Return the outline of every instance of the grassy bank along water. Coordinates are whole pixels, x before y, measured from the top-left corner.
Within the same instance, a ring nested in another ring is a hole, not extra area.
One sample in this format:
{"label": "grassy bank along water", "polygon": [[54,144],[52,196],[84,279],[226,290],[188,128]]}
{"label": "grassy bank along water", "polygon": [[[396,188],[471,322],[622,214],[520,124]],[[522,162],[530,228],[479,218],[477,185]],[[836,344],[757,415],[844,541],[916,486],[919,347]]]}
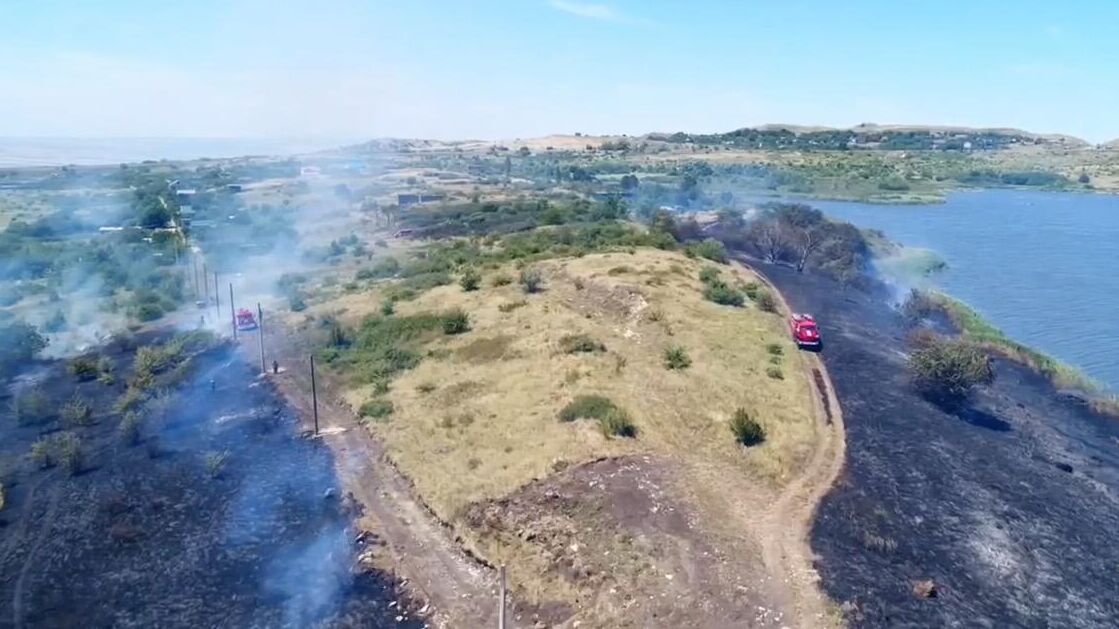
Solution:
{"label": "grassy bank along water", "polygon": [[925,290],[917,292],[930,306],[944,313],[960,331],[964,337],[981,345],[989,351],[1005,358],[1024,365],[1048,378],[1056,388],[1077,390],[1087,395],[1094,411],[1119,418],[1119,397],[1107,391],[1103,385],[1074,367],[1012,339],[985,319],[967,304],[939,291]]}

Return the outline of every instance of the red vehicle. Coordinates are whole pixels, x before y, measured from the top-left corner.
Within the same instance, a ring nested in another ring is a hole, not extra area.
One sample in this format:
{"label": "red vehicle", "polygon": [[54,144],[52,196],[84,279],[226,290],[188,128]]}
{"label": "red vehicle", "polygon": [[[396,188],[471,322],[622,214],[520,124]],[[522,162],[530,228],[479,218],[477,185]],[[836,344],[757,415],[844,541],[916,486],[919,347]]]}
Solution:
{"label": "red vehicle", "polygon": [[820,348],[822,342],[819,330],[815,320],[810,314],[794,313],[789,316],[790,329],[792,337],[797,346],[801,348]]}
{"label": "red vehicle", "polygon": [[257,323],[254,314],[246,309],[242,308],[237,310],[235,316],[236,322],[236,326],[239,331],[245,331],[257,329]]}

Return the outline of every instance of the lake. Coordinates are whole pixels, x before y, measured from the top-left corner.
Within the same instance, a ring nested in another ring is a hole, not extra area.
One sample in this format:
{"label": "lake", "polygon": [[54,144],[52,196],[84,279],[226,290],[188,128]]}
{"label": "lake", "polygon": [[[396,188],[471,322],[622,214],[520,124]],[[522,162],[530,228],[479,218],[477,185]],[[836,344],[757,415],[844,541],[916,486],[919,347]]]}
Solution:
{"label": "lake", "polygon": [[881,229],[892,240],[937,251],[950,267],[930,279],[933,285],[968,303],[1013,338],[1078,367],[1115,391],[1119,388],[1119,196],[1011,190],[953,192],[943,205],[883,205],[843,202],[815,201],[811,204],[831,215],[863,227]]}

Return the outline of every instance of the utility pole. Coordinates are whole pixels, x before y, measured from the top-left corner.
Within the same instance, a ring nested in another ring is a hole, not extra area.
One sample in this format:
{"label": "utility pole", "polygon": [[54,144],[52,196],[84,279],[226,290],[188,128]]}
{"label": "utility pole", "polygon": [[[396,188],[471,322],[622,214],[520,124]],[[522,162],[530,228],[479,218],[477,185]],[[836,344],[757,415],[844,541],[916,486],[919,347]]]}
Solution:
{"label": "utility pole", "polygon": [[209,289],[207,265],[203,259],[202,264],[202,273],[201,277],[204,288],[204,295],[205,301],[208,305],[209,297]]}
{"label": "utility pole", "polygon": [[310,357],[310,369],[313,407],[314,429],[315,436],[319,434],[319,422],[317,404],[317,394],[315,372],[314,359],[313,354]]}
{"label": "utility pole", "polygon": [[499,589],[499,608],[498,625],[499,629],[506,629],[506,623],[505,619],[506,609],[506,569],[504,565],[501,565],[499,569],[499,576],[500,580]]}
{"label": "utility pole", "polygon": [[267,372],[265,361],[264,342],[264,330],[262,309],[260,304],[258,301],[258,331],[260,355],[261,372],[264,376]]}
{"label": "utility pole", "polygon": [[232,282],[229,283],[230,301],[230,307],[233,336],[234,341],[238,340],[237,339],[237,327],[236,316],[234,306],[234,301],[233,286]]}
{"label": "utility pole", "polygon": [[213,275],[214,280],[215,292],[215,299],[216,317],[215,322],[220,321],[221,314],[220,303],[220,285],[218,281],[218,273],[215,271]]}

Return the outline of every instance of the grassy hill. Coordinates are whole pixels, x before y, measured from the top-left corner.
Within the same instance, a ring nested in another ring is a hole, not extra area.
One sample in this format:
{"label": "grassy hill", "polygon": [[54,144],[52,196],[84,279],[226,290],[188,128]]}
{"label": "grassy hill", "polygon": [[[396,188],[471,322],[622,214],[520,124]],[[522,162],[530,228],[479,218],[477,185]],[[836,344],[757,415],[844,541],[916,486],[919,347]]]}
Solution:
{"label": "grassy hill", "polygon": [[[518,600],[545,610],[565,605],[596,626],[635,626],[669,612],[657,600],[671,575],[692,571],[683,596],[729,615],[753,607],[742,599],[765,594],[746,588],[730,596],[735,581],[763,575],[750,514],[773,498],[804,466],[818,438],[806,360],[789,341],[780,316],[749,302],[740,308],[705,300],[701,271],[715,267],[724,284],[754,291],[758,278],[745,268],[690,258],[683,253],[642,248],[542,260],[529,264],[490,264],[477,273],[476,291],[456,283],[435,286],[385,312],[384,302],[407,280],[389,279],[373,282],[363,291],[324,294],[307,313],[326,319],[348,343],[331,362],[333,376],[347,383],[344,395],[432,511],[473,551],[488,562],[511,565],[510,579]],[[391,325],[395,351],[415,358],[388,379],[364,378],[363,358],[387,331]],[[763,443],[743,447],[730,428],[733,416],[744,411],[765,430]],[[684,544],[727,559],[700,566],[664,549]],[[641,524],[645,508],[676,514],[663,525]],[[525,270],[541,277],[540,289],[529,294],[516,278]],[[447,325],[448,313],[465,313],[467,326]],[[646,505],[618,511],[609,506],[622,499]]]}

